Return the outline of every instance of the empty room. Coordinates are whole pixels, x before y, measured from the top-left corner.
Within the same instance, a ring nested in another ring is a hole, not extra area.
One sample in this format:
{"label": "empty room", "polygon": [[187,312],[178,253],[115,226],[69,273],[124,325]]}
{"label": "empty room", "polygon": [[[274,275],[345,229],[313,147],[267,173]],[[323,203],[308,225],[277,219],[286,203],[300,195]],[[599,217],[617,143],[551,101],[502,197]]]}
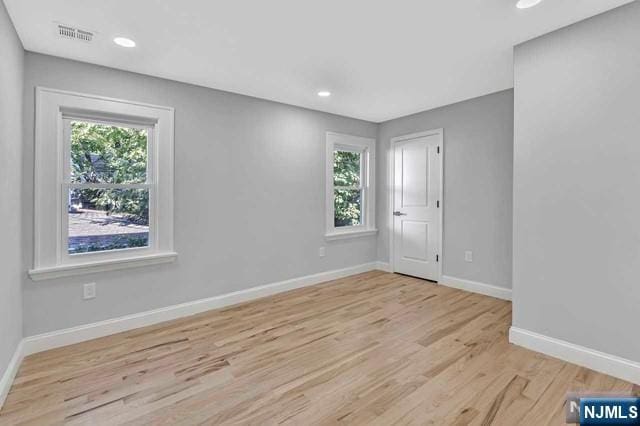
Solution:
{"label": "empty room", "polygon": [[0,425],[314,425],[319,424],[390,425],[640,425],[640,0],[434,0],[430,1],[300,0],[0,0]]}

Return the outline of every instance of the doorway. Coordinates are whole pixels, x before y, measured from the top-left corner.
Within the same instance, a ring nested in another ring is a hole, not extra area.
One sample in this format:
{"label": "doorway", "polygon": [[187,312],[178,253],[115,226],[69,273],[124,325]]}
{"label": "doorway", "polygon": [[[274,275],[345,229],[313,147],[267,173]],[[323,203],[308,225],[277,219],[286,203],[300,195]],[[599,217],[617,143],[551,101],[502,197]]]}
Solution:
{"label": "doorway", "polygon": [[392,212],[391,258],[393,271],[437,282],[440,278],[442,261],[443,173],[443,129],[435,130],[397,137],[391,140],[391,167],[392,189],[391,200]]}

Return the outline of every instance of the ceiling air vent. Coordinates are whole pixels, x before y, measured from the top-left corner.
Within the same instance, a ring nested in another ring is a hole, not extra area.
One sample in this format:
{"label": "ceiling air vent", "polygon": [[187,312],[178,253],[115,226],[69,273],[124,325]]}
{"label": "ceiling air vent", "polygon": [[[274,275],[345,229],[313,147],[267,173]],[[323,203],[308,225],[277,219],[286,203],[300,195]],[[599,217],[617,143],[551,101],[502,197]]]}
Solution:
{"label": "ceiling air vent", "polygon": [[94,34],[88,31],[78,29],[65,25],[58,24],[58,33],[61,37],[89,42],[92,41]]}

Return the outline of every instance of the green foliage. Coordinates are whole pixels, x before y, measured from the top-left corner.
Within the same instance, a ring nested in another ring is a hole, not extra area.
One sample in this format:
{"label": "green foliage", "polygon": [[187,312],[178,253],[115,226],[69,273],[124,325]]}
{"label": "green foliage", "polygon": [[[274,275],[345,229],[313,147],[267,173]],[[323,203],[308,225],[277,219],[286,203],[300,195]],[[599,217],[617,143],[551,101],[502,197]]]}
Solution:
{"label": "green foliage", "polygon": [[358,187],[360,184],[361,153],[343,151],[334,151],[334,187]]}
{"label": "green foliage", "polygon": [[342,151],[335,151],[334,154],[334,209],[335,213],[334,220],[334,226],[338,227],[359,225],[362,220],[362,203],[360,185],[361,153]]}
{"label": "green foliage", "polygon": [[[121,184],[142,183],[146,182],[147,158],[147,131],[85,122],[71,122],[71,183],[112,183]],[[78,199],[84,206],[104,210],[111,214],[122,214],[141,224],[148,224],[148,215],[149,195],[147,190],[95,189],[72,190],[72,198]]]}
{"label": "green foliage", "polygon": [[133,128],[127,128],[84,122],[71,122],[71,183],[115,183],[119,184],[134,183],[144,183],[146,179],[147,157],[147,131]]}
{"label": "green foliage", "polygon": [[360,190],[338,190],[340,189],[334,191],[334,211],[335,209],[334,224],[335,227],[360,225],[361,221],[361,194]]}

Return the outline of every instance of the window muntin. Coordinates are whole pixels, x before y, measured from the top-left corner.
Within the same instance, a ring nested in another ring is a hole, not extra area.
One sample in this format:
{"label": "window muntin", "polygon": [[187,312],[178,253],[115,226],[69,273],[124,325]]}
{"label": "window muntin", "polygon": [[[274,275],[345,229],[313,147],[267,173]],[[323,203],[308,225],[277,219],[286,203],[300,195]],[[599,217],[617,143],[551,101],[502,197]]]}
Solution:
{"label": "window muntin", "polygon": [[67,202],[62,215],[62,252],[72,256],[120,250],[149,248],[152,240],[150,224],[153,189],[150,157],[153,140],[153,129],[148,126],[105,121],[98,121],[65,117],[63,121],[64,129],[64,152],[65,160],[63,181]]}

